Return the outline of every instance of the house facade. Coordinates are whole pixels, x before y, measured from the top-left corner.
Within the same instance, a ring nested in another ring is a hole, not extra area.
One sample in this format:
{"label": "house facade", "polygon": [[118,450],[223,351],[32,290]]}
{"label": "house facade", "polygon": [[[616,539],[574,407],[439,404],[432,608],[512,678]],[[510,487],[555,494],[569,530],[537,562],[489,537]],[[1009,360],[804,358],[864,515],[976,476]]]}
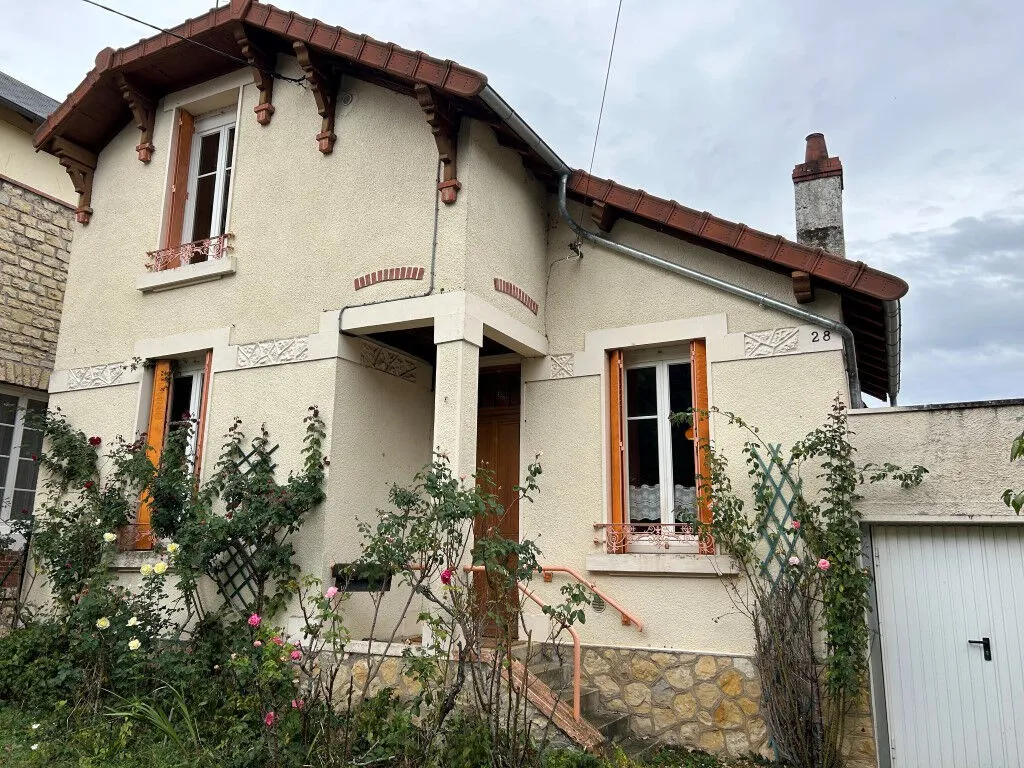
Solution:
{"label": "house facade", "polygon": [[[99,52],[95,68],[36,133],[35,146],[58,157],[75,182],[77,223],[49,400],[79,426],[106,438],[144,434],[158,452],[168,429],[188,414],[200,420],[192,455],[205,476],[234,417],[252,432],[266,422],[284,473],[298,460],[306,408],[318,404],[327,422],[330,459],[326,502],[297,535],[301,567],[321,578],[359,554],[357,521],[386,506],[390,484],[407,481],[440,450],[468,478],[482,465],[496,475],[504,499],[533,456],[541,453],[543,487],[534,504],[512,508],[501,524],[505,535],[536,540],[553,579],[536,587],[542,600],[556,601],[560,584],[579,575],[614,600],[580,627],[583,677],[605,709],[626,713],[632,732],[735,755],[767,749],[750,625],[732,607],[733,563],[692,531],[705,512],[697,501],[703,438],[736,457],[743,437],[715,416],[687,428],[668,424],[669,412],[713,406],[760,424],[775,441],[791,444],[820,423],[837,394],[860,411],[863,393],[894,403],[899,387],[899,303],[907,283],[842,255],[841,165],[815,133],[795,174],[798,242],[768,234],[569,168],[477,72],[255,2],[238,0],[129,48]],[[866,702],[847,743],[854,765],[876,765],[874,710]],[[349,602],[353,637],[369,634],[369,600]],[[150,541],[144,511],[122,545],[144,551]],[[546,635],[548,617],[528,612],[526,623]],[[404,599],[395,589],[386,601],[395,616]]]}
{"label": "house facade", "polygon": [[[53,367],[72,229],[74,189],[67,176],[54,157],[34,151],[32,134],[59,103],[0,71],[0,535],[7,533],[10,519],[31,515],[35,499],[36,467],[30,456],[39,449],[40,436],[25,425],[24,413],[46,407],[49,377]],[[0,552],[0,588],[16,589],[20,572],[21,552]]]}

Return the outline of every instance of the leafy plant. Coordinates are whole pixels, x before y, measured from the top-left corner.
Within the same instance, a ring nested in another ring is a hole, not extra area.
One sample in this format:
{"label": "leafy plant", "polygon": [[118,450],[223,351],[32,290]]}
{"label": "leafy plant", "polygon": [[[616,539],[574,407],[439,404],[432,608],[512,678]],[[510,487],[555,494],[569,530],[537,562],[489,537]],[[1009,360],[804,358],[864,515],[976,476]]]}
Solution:
{"label": "leafy plant", "polygon": [[[1005,504],[1019,514],[1024,507],[1024,489],[1016,491],[1010,487],[1003,492],[1002,498]],[[1010,462],[1014,463],[1024,458],[1024,430],[1012,441],[1010,452]]]}

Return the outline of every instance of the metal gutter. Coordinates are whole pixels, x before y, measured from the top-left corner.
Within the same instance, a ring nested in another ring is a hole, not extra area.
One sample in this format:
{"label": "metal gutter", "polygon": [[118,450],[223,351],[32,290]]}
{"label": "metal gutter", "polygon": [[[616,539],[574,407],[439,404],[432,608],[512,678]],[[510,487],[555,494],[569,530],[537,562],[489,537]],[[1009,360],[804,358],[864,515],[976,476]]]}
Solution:
{"label": "metal gutter", "polygon": [[568,210],[566,197],[568,174],[564,173],[561,177],[559,185],[559,212],[568,225],[581,239],[728,293],[839,334],[843,339],[852,408],[864,408],[856,359],[854,333],[844,324],[731,283],[608,239],[587,230],[573,220]]}
{"label": "metal gutter", "polygon": [[486,85],[478,97],[518,136],[526,143],[559,175],[568,175],[573,171],[547,144],[490,85]]}
{"label": "metal gutter", "polygon": [[887,366],[889,381],[889,406],[897,407],[897,396],[900,388],[901,380],[901,303],[897,300],[883,302],[885,340],[886,346]]}

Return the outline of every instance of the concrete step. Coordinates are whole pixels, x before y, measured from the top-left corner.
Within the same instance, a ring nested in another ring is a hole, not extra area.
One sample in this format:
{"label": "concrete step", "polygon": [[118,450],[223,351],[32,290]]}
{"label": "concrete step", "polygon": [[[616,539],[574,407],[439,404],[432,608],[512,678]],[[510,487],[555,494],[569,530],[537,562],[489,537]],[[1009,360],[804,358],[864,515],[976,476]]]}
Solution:
{"label": "concrete step", "polygon": [[571,679],[572,670],[561,665],[556,662],[546,662],[542,663],[533,663],[527,666],[532,676],[553,690],[560,689]]}
{"label": "concrete step", "polygon": [[[585,685],[581,685],[580,698],[581,708],[581,714],[585,717],[592,713],[600,711],[599,689],[595,687],[589,687]],[[571,707],[572,703],[573,691],[571,682],[559,688],[552,688],[558,697],[559,701],[564,702]]]}
{"label": "concrete step", "polygon": [[650,755],[658,744],[654,739],[634,735],[630,735],[614,742],[630,760],[638,761]]}
{"label": "concrete step", "polygon": [[609,741],[623,740],[629,736],[629,715],[624,713],[600,711],[587,714],[585,719]]}

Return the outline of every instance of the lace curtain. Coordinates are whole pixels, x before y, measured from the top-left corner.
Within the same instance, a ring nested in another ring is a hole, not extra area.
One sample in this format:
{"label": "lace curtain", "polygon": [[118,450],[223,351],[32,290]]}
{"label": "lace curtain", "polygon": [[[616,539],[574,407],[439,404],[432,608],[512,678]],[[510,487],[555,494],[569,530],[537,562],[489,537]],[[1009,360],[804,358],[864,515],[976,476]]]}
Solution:
{"label": "lace curtain", "polygon": [[[629,512],[630,522],[635,523],[649,522],[656,523],[661,523],[661,493],[660,484],[653,485],[629,486]],[[677,523],[694,523],[696,519],[696,488],[674,485],[674,495],[673,521]]]}

